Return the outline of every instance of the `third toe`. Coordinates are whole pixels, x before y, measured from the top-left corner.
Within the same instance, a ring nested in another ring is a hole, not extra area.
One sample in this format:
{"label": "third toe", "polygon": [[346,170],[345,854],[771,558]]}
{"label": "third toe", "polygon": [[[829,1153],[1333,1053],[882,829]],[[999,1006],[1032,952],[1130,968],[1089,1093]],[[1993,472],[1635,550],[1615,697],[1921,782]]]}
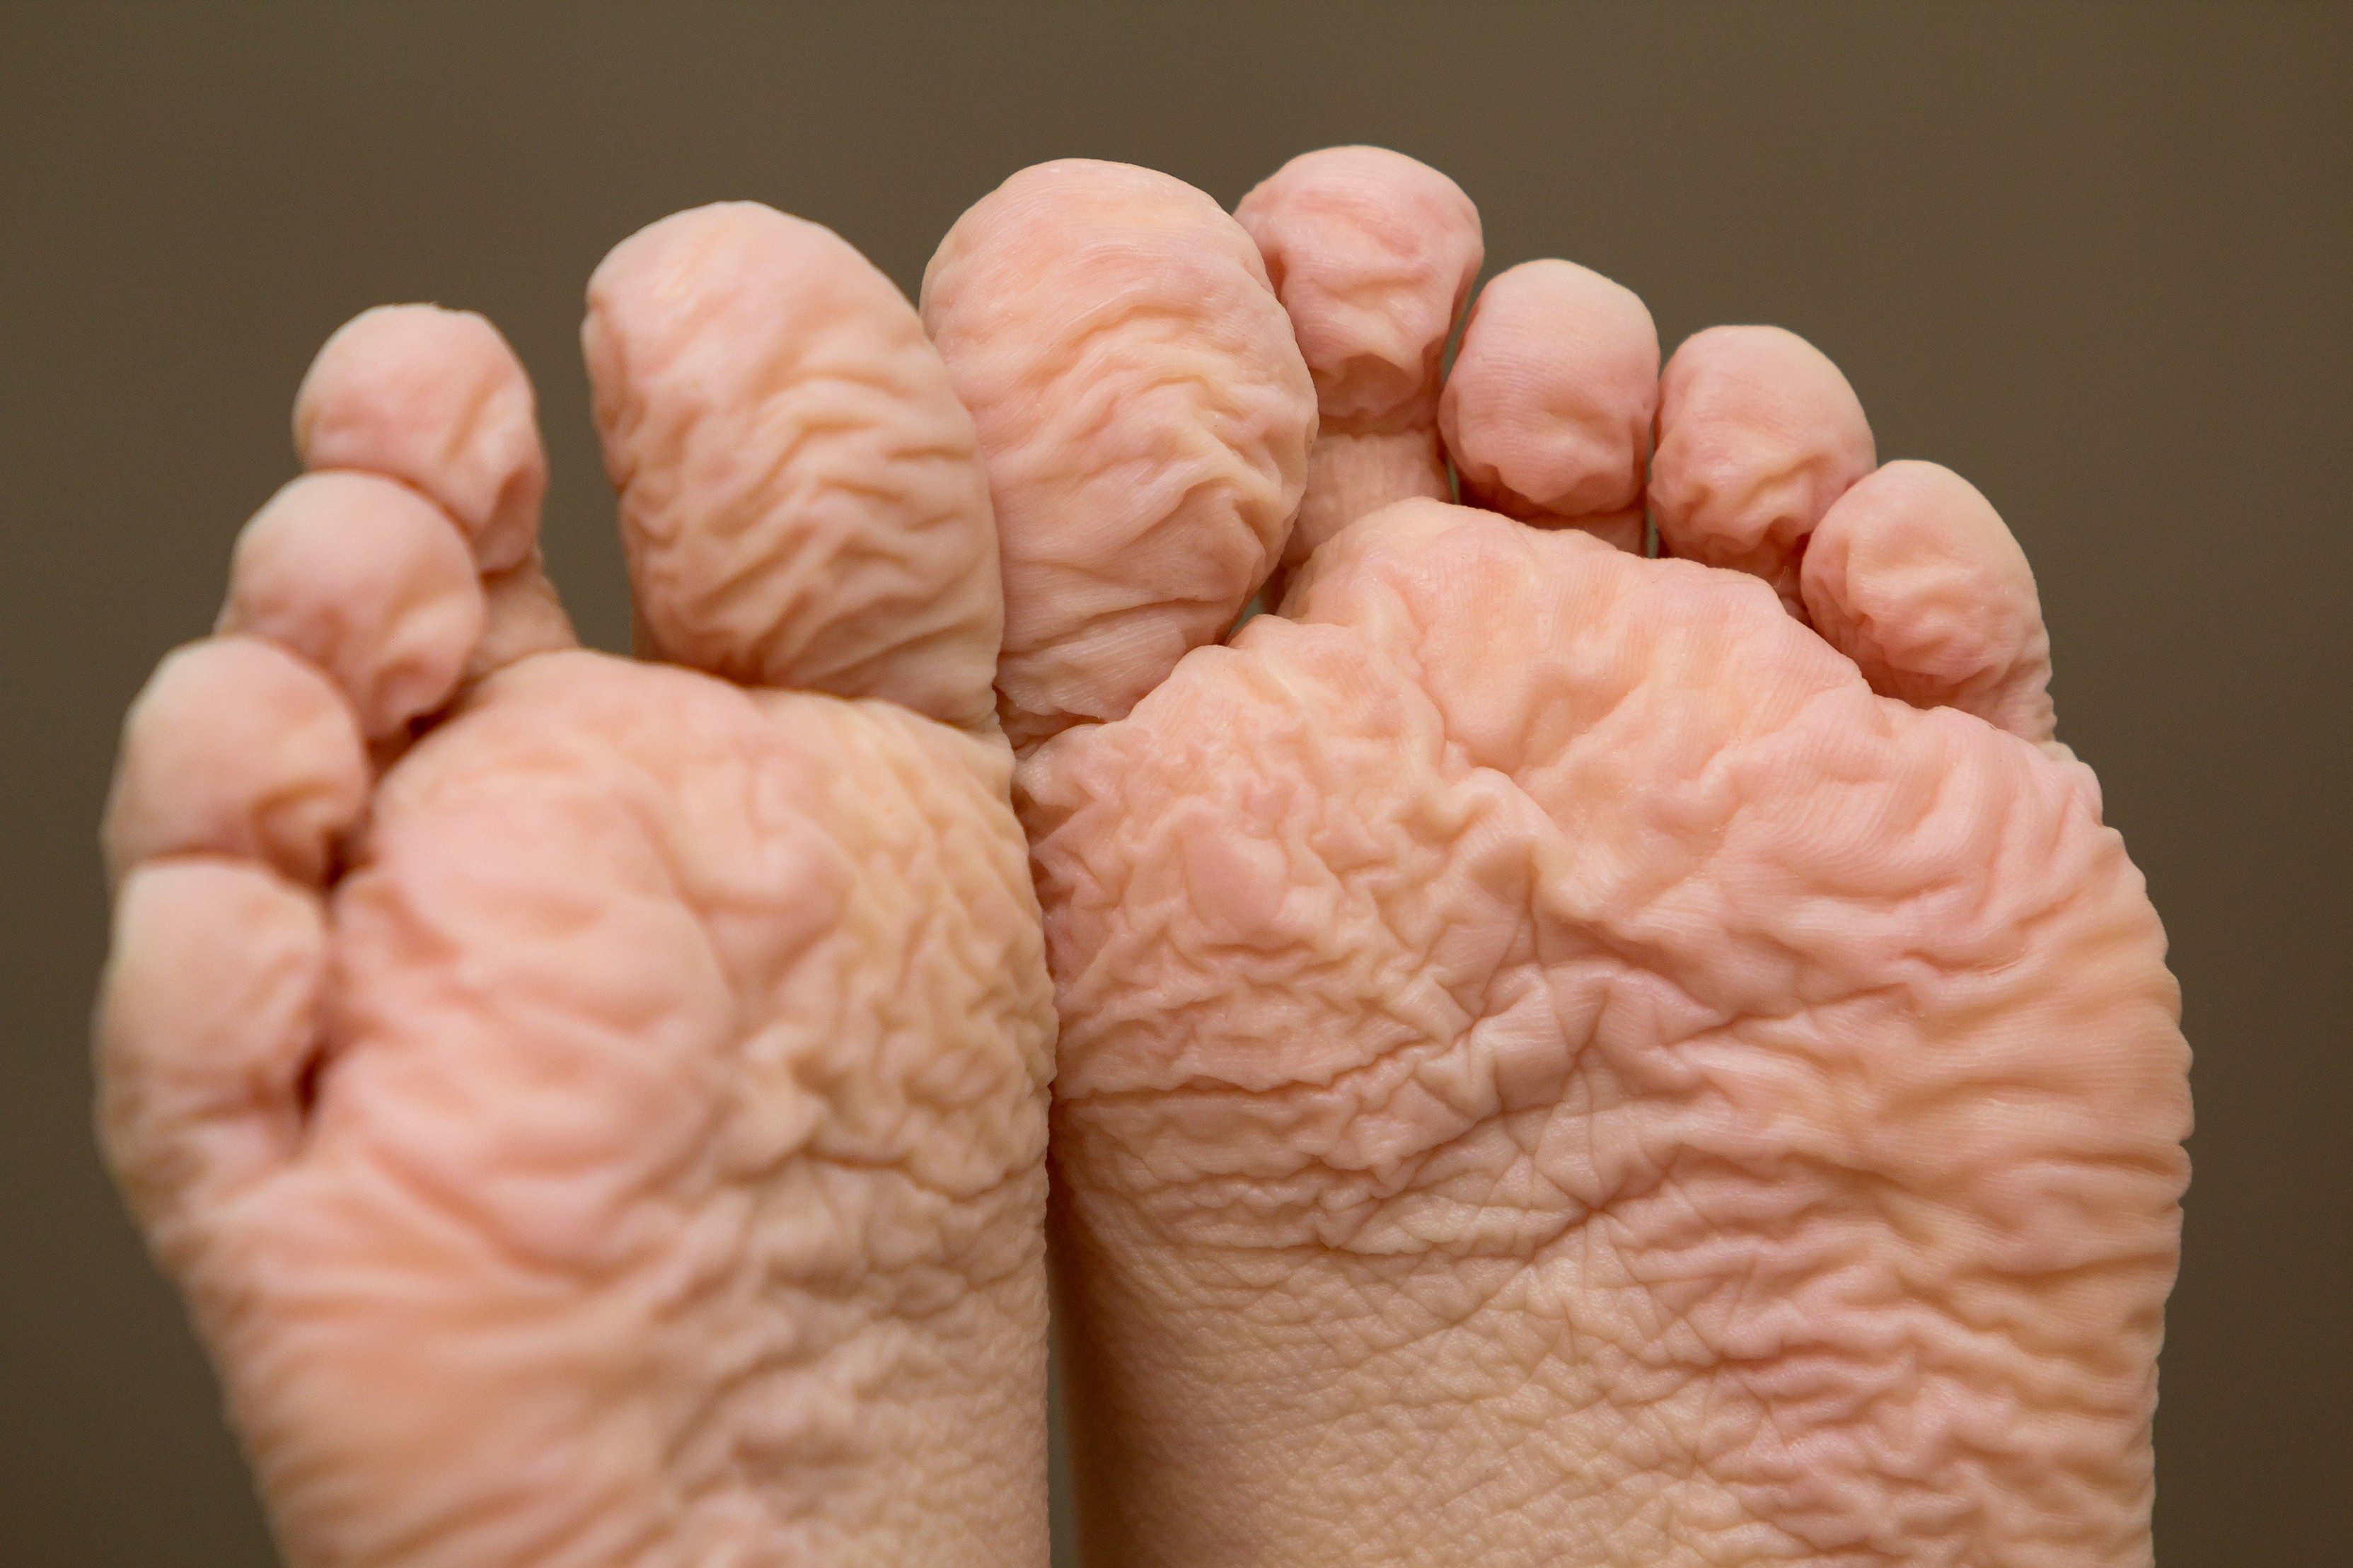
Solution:
{"label": "third toe", "polygon": [[141,862],[177,854],[263,860],[294,881],[316,883],[327,874],[339,846],[363,816],[369,784],[368,761],[351,710],[335,688],[312,666],[273,645],[248,636],[208,638],[166,657],[130,710],[102,834],[109,865],[118,878]]}
{"label": "third toe", "polygon": [[220,629],[268,638],[326,671],[343,688],[370,741],[388,737],[448,699],[483,632],[484,594],[462,539],[438,508],[406,486],[372,475],[327,471],[289,483],[251,521],[238,538]]}

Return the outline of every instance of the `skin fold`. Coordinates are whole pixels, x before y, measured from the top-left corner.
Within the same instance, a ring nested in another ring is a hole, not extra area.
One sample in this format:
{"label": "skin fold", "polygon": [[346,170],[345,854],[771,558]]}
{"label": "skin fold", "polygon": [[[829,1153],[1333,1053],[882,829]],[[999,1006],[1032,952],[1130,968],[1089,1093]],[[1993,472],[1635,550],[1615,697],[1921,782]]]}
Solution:
{"label": "skin fold", "polygon": [[680,214],[622,245],[592,282],[586,343],[643,621],[667,663],[635,663],[574,649],[533,542],[545,468],[523,373],[486,321],[420,306],[368,313],[329,342],[298,399],[297,440],[311,470],[266,507],[238,543],[220,635],[170,656],[132,712],[105,833],[119,899],[98,1029],[105,1151],[212,1352],[287,1559],[299,1565],[1035,1563],[1045,1552],[1043,1161],[1053,1024],[1036,911],[989,689],[1002,616],[992,515],[969,422],[906,300],[846,245],[817,226],[741,204]]}
{"label": "skin fold", "polygon": [[[1123,723],[1069,733],[1032,755],[1023,777],[1065,1023],[1056,1144],[1093,1389],[1120,1433],[1122,1536],[1144,1543],[1200,1532],[1187,1561],[1265,1535],[1321,1561],[1490,1561],[1545,1546],[1574,1562],[2109,1563],[2144,1550],[2151,1367],[2173,1266],[2185,1099],[2161,935],[2086,774],[1963,715],[1891,706],[1752,581],[1624,558],[1590,540],[1422,501],[1365,519],[1318,554],[1282,609],[1180,668]],[[1227,1500],[1187,1524],[1193,1490]]]}
{"label": "skin fold", "polygon": [[[1294,574],[1274,611],[1130,671],[1118,711],[1003,684],[1058,997],[1054,1221],[1089,1554],[1111,1563],[2146,1563],[2155,1358],[2178,1249],[2188,1063],[2160,928],[2085,770],[2051,740],[2047,641],[2023,557],[1982,496],[1935,465],[1877,461],[1855,394],[1818,351],[1775,328],[1715,328],[1662,361],[1649,314],[1624,288],[1563,261],[1509,268],[1479,298],[1443,387],[1437,362],[1476,259],[1476,221],[1449,181],[1393,154],[1347,148],[1298,159],[1241,204],[1320,401],[1316,416],[1219,431],[1182,395],[1116,405],[1118,449],[1162,451],[1172,472],[1308,469]],[[1172,335],[1166,313],[1224,307],[1172,298],[1143,332],[1097,304],[1090,267],[1111,165],[1030,170],[961,219],[927,279],[925,315],[976,416],[1009,554],[1048,540],[1072,575],[1126,569],[1095,544],[1050,432],[1087,388],[1019,382],[1026,301],[977,285],[1017,276],[1095,332],[1079,360],[1134,369],[1175,335],[1160,380],[1211,374],[1227,402],[1303,395],[1254,342],[1202,365],[1232,321]],[[1443,444],[1468,509],[1397,465],[1356,461],[1371,407]],[[1190,210],[1121,244],[1187,254],[1231,238]],[[1199,508],[1163,525],[1224,538],[1236,521]],[[1641,558],[1646,513],[1669,560]],[[1008,574],[1008,618],[1037,616]]]}
{"label": "skin fold", "polygon": [[2026,559],[1986,497],[1934,463],[1880,460],[1855,390],[1794,333],[1720,326],[1665,354],[1634,293],[1567,260],[1481,269],[1479,216],[1452,181],[1393,152],[1342,147],[1294,159],[1228,212],[1167,174],[1080,159],[1023,170],[954,225],[910,303],[830,232],[747,203],[678,214],[623,243],[591,280],[584,345],[636,595],[640,661],[579,650],[535,543],[545,468],[528,380],[489,322],[420,305],[366,312],[329,340],[297,397],[298,478],[248,525],[216,634],[167,657],[130,715],[105,831],[117,925],[97,1022],[100,1142],[213,1357],[288,1561],[311,1566],[1042,1563],[1049,1236],[1089,1561],[1118,1564],[1810,1564],[2036,1568],[2148,1564],[2156,1362],[2179,1247],[2189,1068],[2161,928],[2084,766],[2055,739],[2049,643]]}

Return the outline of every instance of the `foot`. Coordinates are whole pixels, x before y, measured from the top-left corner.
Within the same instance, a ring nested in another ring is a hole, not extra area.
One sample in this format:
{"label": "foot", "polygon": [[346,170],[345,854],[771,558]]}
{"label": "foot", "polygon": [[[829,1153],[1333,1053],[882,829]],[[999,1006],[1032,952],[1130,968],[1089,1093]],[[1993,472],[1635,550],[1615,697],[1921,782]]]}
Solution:
{"label": "foot", "polygon": [[[1858,1563],[2044,1565],[2147,1562],[2154,1370],[2186,1176],[2187,1059],[2159,926],[2085,770],[2052,740],[2046,642],[2025,560],[1986,501],[1944,468],[1876,461],[1860,405],[1834,367],[1788,333],[1732,327],[1694,337],[1662,371],[1650,316],[1626,289],[1562,261],[1514,267],[1485,288],[1442,389],[1438,357],[1480,249],[1474,214],[1443,178],[1395,155],[1350,149],[1299,160],[1227,216],[1176,181],[1105,164],[1052,164],[1019,175],[959,222],[926,277],[924,316],[977,423],[1008,562],[1005,723],[1025,746],[1017,789],[1031,837],[1061,1022],[1053,1226],[1069,1315],[1084,1519],[1103,1560],[1155,1563]],[[1226,632],[1262,578],[1298,567],[1278,611]],[[1442,502],[1440,451],[1472,509]],[[1646,512],[1666,560],[1639,554]]]}
{"label": "foot", "polygon": [[1002,616],[994,529],[971,425],[909,304],[829,232],[739,205],[673,216],[617,247],[593,280],[585,341],[650,663],[576,650],[533,547],[544,466],[526,379],[480,319],[419,307],[368,312],[330,341],[301,389],[295,426],[306,468],[239,539],[218,633],[168,658],[132,712],[105,833],[119,902],[99,1026],[101,1140],[124,1192],[209,1346],[288,1559],[298,1565],[1034,1563],[1044,1554],[1042,1206],[1051,1001],[990,688]]}

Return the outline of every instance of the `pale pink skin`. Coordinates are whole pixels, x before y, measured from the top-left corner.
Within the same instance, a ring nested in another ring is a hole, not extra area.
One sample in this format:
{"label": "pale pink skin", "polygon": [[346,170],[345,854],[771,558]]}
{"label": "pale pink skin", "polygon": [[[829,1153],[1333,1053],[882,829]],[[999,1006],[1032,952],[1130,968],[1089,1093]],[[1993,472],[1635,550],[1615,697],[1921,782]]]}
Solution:
{"label": "pale pink skin", "polygon": [[1258,247],[1314,385],[1319,426],[1309,451],[1307,485],[1284,551],[1282,566],[1293,569],[1348,521],[1390,501],[1418,496],[1447,500],[1452,493],[1439,429],[1441,355],[1484,257],[1477,210],[1457,184],[1433,169],[1386,149],[1354,146],[1322,150],[1293,160],[1241,199],[1234,216]]}
{"label": "pale pink skin", "polygon": [[[1703,332],[1667,362],[1634,295],[1565,261],[1500,273],[1438,376],[1481,254],[1476,213],[1451,182],[1394,153],[1344,148],[1296,160],[1228,215],[1166,175],[1082,161],[1028,170],[965,215],[927,272],[921,316],[828,232],[744,204],[680,214],[619,247],[593,280],[585,341],[638,602],[644,665],[577,651],[533,542],[545,472],[527,382],[487,322],[417,306],[365,314],[329,342],[298,399],[305,466],[239,542],[219,634],[168,658],[132,713],[106,831],[119,912],[99,1025],[102,1142],[214,1354],[289,1559],[299,1564],[1013,1563],[1042,1561],[1047,1087],[1060,1012],[1053,1210],[1089,1547],[1137,1563],[2145,1564],[2156,1354],[2178,1247],[2188,1068],[2160,929],[2084,769],[2052,737],[2047,642],[2026,561],[1984,497],[1933,464],[1875,462],[1852,389],[1801,339],[1760,327]],[[1277,610],[1231,628],[1271,578]]]}
{"label": "pale pink skin", "polygon": [[132,712],[105,835],[120,895],[98,1031],[105,1150],[213,1353],[288,1560],[315,1565],[1034,1563],[1045,1551],[1043,1162],[1053,1022],[1039,931],[990,691],[1002,616],[992,514],[970,423],[905,299],[838,237],[763,208],[737,205],[679,215],[619,247],[593,280],[586,345],[645,626],[675,668],[577,652],[539,567],[534,531],[545,472],[528,383],[498,334],[480,319],[416,306],[365,314],[330,341],[301,393],[296,436],[308,467],[239,540],[220,635],[170,656]]}
{"label": "pale pink skin", "polygon": [[[1720,328],[1687,342],[1663,370],[1649,314],[1628,290],[1565,262],[1527,263],[1489,284],[1440,391],[1433,351],[1459,302],[1454,268],[1395,264],[1439,247],[1430,197],[1452,185],[1394,156],[1346,150],[1303,158],[1242,204],[1322,403],[1300,523],[1319,534],[1277,610],[1147,669],[1142,643],[1124,672],[1124,712],[1003,684],[1062,1024],[1055,1103],[1056,1226],[1087,1537],[1100,1561],[1143,1563],[1878,1563],[2031,1567],[2147,1563],[2156,1355],[2177,1256],[2189,1062],[2160,929],[2086,771],[2051,740],[2047,643],[2024,558],[1981,496],[1931,464],[1880,468],[1854,393],[1802,340],[1769,328]],[[978,423],[1008,551],[1049,549],[1074,578],[1107,568],[1061,453],[1038,435],[1071,421],[1061,387],[1018,389],[1014,279],[1098,332],[1071,362],[1139,364],[1192,309],[1182,290],[1102,300],[1088,269],[1108,167],[1033,169],[962,218],[928,277],[923,312]],[[1512,515],[1443,505],[1429,472],[1327,453],[1367,406],[1345,350],[1388,311],[1417,353],[1366,351],[1408,435],[1433,409],[1462,493]],[[1305,411],[1224,452],[1167,393],[1123,409],[1120,447],[1166,454],[1160,492],[1198,496],[1192,475],[1297,471]],[[1227,404],[1302,394],[1281,352],[1228,320],[1226,360],[1164,360],[1165,381],[1210,374]],[[1180,257],[1229,241],[1175,196],[1159,206],[1158,244]],[[1236,519],[1203,506],[1165,527],[1233,537]],[[1184,623],[1208,628],[1243,606],[1240,582]],[[1669,560],[1639,557],[1645,501]],[[1463,216],[1450,255],[1476,258],[1476,217]],[[1008,617],[1037,616],[1008,574]]]}

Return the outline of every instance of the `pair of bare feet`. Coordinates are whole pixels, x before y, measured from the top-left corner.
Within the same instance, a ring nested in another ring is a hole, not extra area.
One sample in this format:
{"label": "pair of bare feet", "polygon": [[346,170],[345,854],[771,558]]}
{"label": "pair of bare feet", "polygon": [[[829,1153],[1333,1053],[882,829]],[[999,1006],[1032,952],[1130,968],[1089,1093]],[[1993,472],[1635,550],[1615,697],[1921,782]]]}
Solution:
{"label": "pair of bare feet", "polygon": [[119,908],[99,1027],[103,1142],[212,1352],[286,1552],[298,1564],[1019,1563],[1043,1560],[1046,1233],[1055,1236],[1089,1543],[1102,1560],[1156,1563],[2129,1563],[2147,1561],[2155,1358],[2177,1250],[2188,1062],[2158,926],[2085,770],[2052,742],[2046,641],[2024,559],[1984,500],[1942,468],[1884,466],[1843,378],[1801,341],[1764,328],[1703,332],[1667,363],[1634,296],[1566,262],[1528,263],[1487,285],[1442,386],[1440,360],[1482,258],[1476,212],[1442,175],[1357,148],[1298,159],[1229,215],[1176,180],[1114,164],[1059,163],[1018,174],[958,222],[927,272],[921,313],[830,233],[748,205],[680,214],[619,247],[592,279],[585,338],[649,661],[577,651],[533,543],[545,466],[524,374],[483,321],[419,307],[364,314],[322,350],[296,406],[305,468],[239,539],[218,634],[169,658],[132,712],[106,832]]}

